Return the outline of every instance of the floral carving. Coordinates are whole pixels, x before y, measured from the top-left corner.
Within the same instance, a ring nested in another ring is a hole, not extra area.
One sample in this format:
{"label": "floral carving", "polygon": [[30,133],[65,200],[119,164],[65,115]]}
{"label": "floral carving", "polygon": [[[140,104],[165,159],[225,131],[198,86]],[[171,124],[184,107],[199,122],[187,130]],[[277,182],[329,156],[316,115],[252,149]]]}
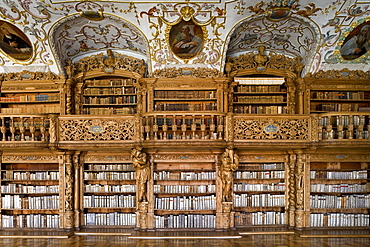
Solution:
{"label": "floral carving", "polygon": [[169,68],[165,69],[159,69],[154,71],[150,76],[150,77],[159,78],[167,78],[186,77],[207,78],[216,78],[221,77],[224,75],[220,71],[216,69],[202,68],[195,68],[197,69],[191,68]]}
{"label": "floral carving", "polygon": [[368,71],[354,70],[345,69],[341,69],[343,70],[331,70],[325,71],[321,70],[314,74],[309,73],[307,76],[308,77],[319,79],[319,78],[328,79],[370,79],[370,72]]}
{"label": "floral carving", "polygon": [[123,140],[133,140],[135,131],[134,124],[134,120],[124,119],[70,119],[66,120],[60,120],[60,141],[94,141]]}
{"label": "floral carving", "polygon": [[[244,119],[234,119],[234,140],[267,140],[271,139],[286,140],[308,140],[309,136],[308,127],[309,127],[309,123],[308,119]],[[266,129],[270,126],[277,129],[274,131],[269,131]]]}

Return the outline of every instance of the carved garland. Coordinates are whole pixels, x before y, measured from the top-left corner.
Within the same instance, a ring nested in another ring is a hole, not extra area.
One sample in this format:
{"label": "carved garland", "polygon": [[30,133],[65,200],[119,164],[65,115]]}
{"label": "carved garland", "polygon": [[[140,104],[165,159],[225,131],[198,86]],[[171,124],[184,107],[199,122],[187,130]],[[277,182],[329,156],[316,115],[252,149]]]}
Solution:
{"label": "carved garland", "polygon": [[309,119],[291,119],[287,120],[285,119],[263,120],[239,119],[234,119],[234,140],[269,140],[273,139],[286,140],[308,140],[309,136]]}
{"label": "carved garland", "polygon": [[130,140],[134,140],[135,132],[135,127],[134,120],[122,120],[104,119],[100,120],[82,119],[72,119],[68,120],[60,120],[60,141],[100,141]]}

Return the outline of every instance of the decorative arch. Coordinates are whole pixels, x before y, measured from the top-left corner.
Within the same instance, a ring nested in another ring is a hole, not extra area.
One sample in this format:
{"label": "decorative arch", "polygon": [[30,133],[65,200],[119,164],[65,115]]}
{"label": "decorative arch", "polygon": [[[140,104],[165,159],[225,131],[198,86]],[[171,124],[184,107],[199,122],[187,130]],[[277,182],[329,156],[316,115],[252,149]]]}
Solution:
{"label": "decorative arch", "polygon": [[291,14],[290,17],[278,21],[270,19],[267,13],[242,20],[233,27],[229,33],[226,40],[226,47],[224,57],[235,57],[255,51],[257,51],[259,46],[264,46],[266,50],[266,54],[272,52],[292,58],[300,57],[305,67],[302,74],[306,74],[312,63],[321,42],[321,36],[319,27],[309,19],[295,14]]}
{"label": "decorative arch", "polygon": [[61,61],[58,65],[60,71],[64,72],[63,68],[66,64],[66,60],[70,60],[74,63],[86,57],[89,57],[110,50],[118,54],[129,56],[145,61],[146,63],[150,63],[148,52],[148,41],[140,29],[131,23],[117,16],[103,12],[99,18],[91,18],[91,15],[87,16],[85,12],[80,12],[63,18],[57,22],[50,28],[49,36],[49,40],[56,61]]}

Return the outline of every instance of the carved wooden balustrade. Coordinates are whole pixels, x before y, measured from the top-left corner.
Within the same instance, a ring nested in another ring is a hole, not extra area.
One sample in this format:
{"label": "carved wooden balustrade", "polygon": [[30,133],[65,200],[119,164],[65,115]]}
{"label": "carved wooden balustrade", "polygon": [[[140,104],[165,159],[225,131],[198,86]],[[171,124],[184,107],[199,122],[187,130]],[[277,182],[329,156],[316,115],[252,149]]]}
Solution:
{"label": "carved wooden balustrade", "polygon": [[265,141],[269,141],[273,140],[282,141],[306,142],[310,141],[311,125],[310,117],[308,116],[295,115],[263,116],[245,116],[238,115],[233,117],[233,138],[235,142],[244,142]]}
{"label": "carved wooden balustrade", "polygon": [[315,117],[317,122],[318,139],[319,141],[332,140],[370,140],[370,112],[346,112],[344,113],[330,113],[320,114]]}
{"label": "carved wooden balustrade", "polygon": [[53,138],[56,134],[55,127],[53,131],[53,126],[55,126],[55,120],[53,115],[10,115],[1,114],[0,119],[0,127],[1,133],[0,138],[1,142],[41,142],[48,143],[54,140]]}
{"label": "carved wooden balustrade", "polygon": [[58,146],[64,148],[79,146],[77,147],[108,147],[116,145],[118,146],[123,144],[125,145],[134,143],[140,141],[139,136],[140,129],[139,125],[140,121],[138,117],[134,116],[100,116],[78,115],[70,115],[66,116],[60,116],[58,119]]}
{"label": "carved wooden balustrade", "polygon": [[142,140],[165,140],[169,141],[194,140],[226,140],[226,114],[204,113],[176,113],[167,112],[166,114],[160,113],[147,114],[143,116],[142,125],[142,134],[143,132]]}

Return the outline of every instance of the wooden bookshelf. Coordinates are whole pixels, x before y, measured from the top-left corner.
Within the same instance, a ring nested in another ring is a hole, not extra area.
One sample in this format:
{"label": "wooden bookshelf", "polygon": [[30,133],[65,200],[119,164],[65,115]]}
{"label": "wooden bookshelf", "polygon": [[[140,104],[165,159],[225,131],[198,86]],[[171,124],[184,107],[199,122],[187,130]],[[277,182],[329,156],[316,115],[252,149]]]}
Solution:
{"label": "wooden bookshelf", "polygon": [[172,229],[203,229],[216,228],[217,195],[216,174],[216,166],[214,162],[202,160],[198,161],[187,161],[184,154],[182,157],[186,160],[169,161],[158,161],[154,163],[153,182],[153,196],[154,228],[159,229],[169,228]]}
{"label": "wooden bookshelf", "polygon": [[286,174],[286,164],[283,162],[241,162],[237,171],[234,172],[234,184],[233,188],[234,194],[233,204],[235,212],[235,226],[238,227],[265,225],[287,225],[287,217],[285,209],[287,201]]}
{"label": "wooden bookshelf", "polygon": [[1,166],[1,229],[57,229],[62,227],[61,220],[60,209],[63,191],[60,190],[61,178],[59,168],[59,164],[57,156],[40,155],[34,155],[30,154],[29,156],[23,156],[20,158],[13,156],[2,156],[3,160]]}
{"label": "wooden bookshelf", "polygon": [[262,80],[261,78],[249,78],[247,77],[242,80],[234,87],[233,96],[233,112],[240,114],[288,114],[287,99],[287,88],[284,83],[284,78],[280,78],[279,84],[268,84],[275,80],[272,78],[266,78],[266,80]]}
{"label": "wooden bookshelf", "polygon": [[55,81],[43,81],[15,83],[10,81],[4,81],[1,87],[0,104],[2,114],[47,114],[51,113],[64,114],[64,105],[63,82]]}
{"label": "wooden bookshelf", "polygon": [[134,84],[135,84],[137,79],[116,77],[109,78],[98,78],[85,80],[82,86],[81,113],[87,115],[120,115],[133,114],[137,112],[137,90]]}
{"label": "wooden bookshelf", "polygon": [[309,207],[310,215],[309,221],[310,227],[370,227],[369,216],[370,202],[369,179],[369,162],[353,162],[347,161],[345,162],[310,162],[310,203]]}
{"label": "wooden bookshelf", "polygon": [[100,227],[104,226],[111,227],[134,227],[136,224],[136,190],[135,171],[131,163],[128,158],[115,155],[110,157],[106,156],[88,156],[90,159],[85,162],[83,168],[83,192],[81,195],[83,214],[83,221],[82,225],[85,227]]}

